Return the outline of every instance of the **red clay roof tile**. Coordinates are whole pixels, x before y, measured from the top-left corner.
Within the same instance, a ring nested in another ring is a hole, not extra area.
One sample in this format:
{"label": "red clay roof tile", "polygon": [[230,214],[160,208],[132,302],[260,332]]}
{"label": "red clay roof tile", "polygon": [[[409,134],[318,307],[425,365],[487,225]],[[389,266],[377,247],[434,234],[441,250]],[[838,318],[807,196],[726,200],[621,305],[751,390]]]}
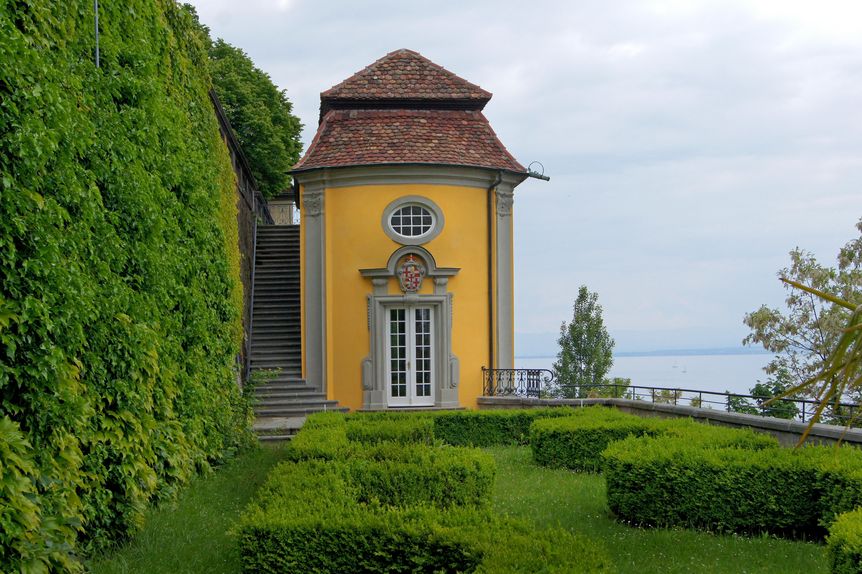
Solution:
{"label": "red clay roof tile", "polygon": [[507,170],[524,173],[526,169],[512,157],[497,137],[484,115],[478,111],[456,110],[330,110],[323,119],[316,135],[305,155],[292,170],[297,171],[328,167],[413,163],[473,166]]}
{"label": "red clay roof tile", "polygon": [[330,167],[410,163],[473,166],[507,170],[524,173],[526,169],[512,157],[497,137],[481,110],[491,97],[490,93],[435,64],[414,51],[402,49],[392,52],[346,80],[321,94],[321,118],[317,133],[305,155],[292,169],[298,171]]}
{"label": "red clay roof tile", "polygon": [[390,53],[344,81],[321,93],[322,106],[342,100],[452,100],[472,103],[472,109],[482,109],[491,97],[491,93],[463,79],[412,50],[402,49]]}

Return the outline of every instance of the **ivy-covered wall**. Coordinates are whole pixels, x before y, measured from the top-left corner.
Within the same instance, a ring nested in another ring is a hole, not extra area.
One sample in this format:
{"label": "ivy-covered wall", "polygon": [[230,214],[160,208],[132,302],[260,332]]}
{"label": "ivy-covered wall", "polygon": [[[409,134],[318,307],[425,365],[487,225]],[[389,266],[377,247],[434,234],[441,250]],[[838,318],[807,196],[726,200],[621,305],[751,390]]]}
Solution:
{"label": "ivy-covered wall", "polygon": [[189,478],[248,442],[250,412],[237,388],[234,362],[241,338],[235,183],[208,96],[207,56],[194,21],[171,0],[129,0],[100,3],[101,69],[94,67],[93,3],[41,0],[0,0],[0,563],[3,571],[76,571],[80,554],[127,536],[140,525],[146,505],[169,496]]}

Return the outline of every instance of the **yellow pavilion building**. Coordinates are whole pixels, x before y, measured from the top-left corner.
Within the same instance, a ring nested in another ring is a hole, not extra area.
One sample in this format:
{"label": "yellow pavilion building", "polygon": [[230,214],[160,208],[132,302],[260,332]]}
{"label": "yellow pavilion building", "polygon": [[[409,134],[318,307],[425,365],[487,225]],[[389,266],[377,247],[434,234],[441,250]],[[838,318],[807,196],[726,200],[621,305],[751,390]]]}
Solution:
{"label": "yellow pavilion building", "polygon": [[321,94],[319,129],[305,155],[292,171],[300,216],[301,377],[325,396],[352,410],[421,407],[474,407],[482,391],[482,367],[513,368],[513,191],[529,174],[502,145],[482,112],[492,94],[408,49],[391,53]]}

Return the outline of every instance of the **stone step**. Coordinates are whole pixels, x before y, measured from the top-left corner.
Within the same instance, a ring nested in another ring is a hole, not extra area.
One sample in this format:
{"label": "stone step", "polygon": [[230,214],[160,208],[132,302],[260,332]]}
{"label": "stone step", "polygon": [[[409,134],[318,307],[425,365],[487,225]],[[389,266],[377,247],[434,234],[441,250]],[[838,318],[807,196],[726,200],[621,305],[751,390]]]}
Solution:
{"label": "stone step", "polygon": [[260,400],[290,400],[294,399],[302,401],[307,400],[315,401],[326,400],[326,394],[314,389],[275,389],[268,387],[259,387],[255,389],[255,396]]}
{"label": "stone step", "polygon": [[255,283],[262,282],[270,283],[274,282],[285,283],[298,286],[300,285],[299,273],[297,272],[293,274],[289,273],[266,273],[255,275]]}
{"label": "stone step", "polygon": [[255,347],[255,351],[259,350],[267,352],[281,350],[286,351],[295,349],[300,350],[300,343],[298,335],[295,341],[285,340],[287,341],[263,340],[254,340],[252,341]]}
{"label": "stone step", "polygon": [[267,239],[259,239],[256,251],[257,253],[272,252],[284,253],[290,255],[299,255],[299,242],[280,238]]}
{"label": "stone step", "polygon": [[260,345],[259,348],[253,350],[251,354],[252,358],[258,357],[281,356],[290,356],[294,355],[299,356],[301,350],[298,345],[282,345],[278,346],[270,345]]}
{"label": "stone step", "polygon": [[307,390],[316,388],[303,379],[300,372],[285,371],[281,371],[273,377],[268,379],[260,384],[257,388],[261,388],[281,390],[288,390],[292,389]]}
{"label": "stone step", "polygon": [[300,332],[297,326],[294,326],[289,329],[256,329],[253,334],[252,339],[252,344],[263,344],[264,346],[287,345],[291,346],[300,344],[301,339]]}
{"label": "stone step", "polygon": [[274,292],[279,293],[279,292],[290,295],[295,298],[299,298],[300,288],[299,282],[293,282],[286,280],[263,278],[259,280],[255,279],[254,293],[271,294]]}
{"label": "stone step", "polygon": [[285,302],[276,304],[264,302],[262,307],[256,308],[253,313],[255,320],[259,318],[263,319],[269,316],[299,318],[300,314],[300,309],[298,305]]}
{"label": "stone step", "polygon": [[269,359],[256,359],[252,358],[250,361],[251,368],[256,369],[280,369],[291,372],[299,372],[301,369],[301,362],[298,357],[293,360],[277,359],[267,360]]}
{"label": "stone step", "polygon": [[264,295],[268,294],[272,295],[276,294],[289,295],[295,297],[299,297],[300,291],[300,287],[298,283],[293,285],[287,282],[277,281],[256,280],[254,288],[255,296],[259,293]]}
{"label": "stone step", "polygon": [[295,297],[282,297],[284,298],[266,297],[266,296],[260,299],[256,299],[254,303],[254,312],[272,309],[278,309],[294,307],[300,308],[300,300]]}
{"label": "stone step", "polygon": [[319,389],[314,386],[304,382],[300,383],[291,381],[303,380],[297,376],[292,379],[273,380],[268,378],[266,382],[259,383],[254,389],[254,393],[262,392],[267,393],[271,392],[275,393],[288,392],[300,392],[318,393]]}
{"label": "stone step", "polygon": [[258,253],[271,252],[284,253],[288,255],[299,256],[299,242],[278,238],[267,240],[258,240],[256,252]]}
{"label": "stone step", "polygon": [[277,350],[271,353],[259,351],[253,352],[250,357],[252,367],[264,367],[264,365],[271,365],[276,364],[280,366],[288,366],[301,364],[301,354],[299,350],[293,351],[287,351]]}
{"label": "stone step", "polygon": [[258,233],[288,233],[299,234],[299,225],[297,224],[282,225],[272,224],[263,224],[258,226]]}
{"label": "stone step", "polygon": [[286,302],[291,301],[300,302],[300,289],[299,285],[291,285],[284,282],[273,283],[257,282],[256,280],[254,290],[256,300],[259,296],[263,298],[263,302],[270,302],[274,299]]}
{"label": "stone step", "polygon": [[[282,331],[269,333],[256,331],[252,340],[252,347],[258,346],[262,349],[267,349],[280,348],[288,350],[301,350],[301,339],[298,331]],[[252,348],[252,352],[256,349]]]}
{"label": "stone step", "polygon": [[266,354],[258,355],[253,352],[250,358],[251,364],[253,368],[271,370],[277,368],[290,368],[301,364],[301,354],[298,348],[294,351],[291,351],[274,354]]}
{"label": "stone step", "polygon": [[253,328],[253,337],[260,334],[276,335],[280,333],[289,334],[297,334],[300,332],[299,321],[299,314],[296,314],[293,318],[289,317],[273,317],[272,315],[266,316],[255,317]]}
{"label": "stone step", "polygon": [[298,269],[302,260],[298,253],[283,251],[276,252],[264,251],[256,254],[256,265],[260,266],[264,266],[272,268],[291,268]]}
{"label": "stone step", "polygon": [[274,326],[286,327],[291,319],[296,323],[295,327],[299,327],[300,312],[298,310],[293,312],[288,311],[272,312],[255,314],[254,319],[255,323],[253,327],[255,330],[263,325],[268,323]]}
{"label": "stone step", "polygon": [[287,303],[283,303],[281,304],[265,304],[261,307],[254,310],[253,314],[254,320],[263,319],[267,317],[288,317],[298,319],[301,314],[298,306]]}
{"label": "stone step", "polygon": [[271,396],[256,396],[254,406],[255,410],[274,409],[281,409],[283,408],[308,410],[313,409],[331,409],[337,407],[336,401],[327,401],[325,396],[312,397],[300,396],[277,395]]}
{"label": "stone step", "polygon": [[256,270],[289,269],[299,270],[301,260],[299,254],[283,254],[285,255],[263,253],[258,255],[256,262]]}
{"label": "stone step", "polygon": [[323,407],[314,407],[310,408],[300,407],[285,407],[265,408],[255,409],[256,416],[261,417],[285,417],[304,416],[318,412],[328,411],[329,412],[341,412],[348,413],[349,409],[337,406],[337,401],[330,401],[333,405],[331,406],[327,405]]}
{"label": "stone step", "polygon": [[255,397],[259,400],[254,406],[255,410],[284,408],[301,409],[317,409],[322,410],[332,408],[337,405],[337,401],[331,401],[326,399],[322,394],[321,396],[308,398],[289,398]]}
{"label": "stone step", "polygon": [[257,269],[255,277],[255,280],[261,279],[270,280],[277,280],[295,282],[298,284],[300,280],[299,268],[281,268],[271,267],[273,268],[263,270]]}

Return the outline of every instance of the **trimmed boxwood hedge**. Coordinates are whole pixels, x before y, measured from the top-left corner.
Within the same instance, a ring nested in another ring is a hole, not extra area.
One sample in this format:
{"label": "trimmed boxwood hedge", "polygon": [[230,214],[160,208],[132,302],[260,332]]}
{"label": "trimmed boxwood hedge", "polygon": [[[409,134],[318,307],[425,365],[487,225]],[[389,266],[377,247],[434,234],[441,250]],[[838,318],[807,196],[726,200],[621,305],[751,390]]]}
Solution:
{"label": "trimmed boxwood hedge", "polygon": [[445,445],[434,437],[432,422],[444,414],[421,415],[401,413],[347,415],[328,413],[311,416],[288,448],[288,461],[275,469],[244,515],[238,529],[244,572],[480,572],[490,574],[549,572],[612,572],[612,566],[601,548],[592,542],[559,529],[537,530],[522,522],[498,517],[488,509],[494,474],[493,458],[478,449]]}
{"label": "trimmed boxwood hedge", "polygon": [[629,438],[610,445],[604,452],[608,502],[610,508],[620,519],[636,524],[691,527],[723,532],[758,533],[764,532],[791,537],[821,538],[836,514],[862,505],[862,454],[853,447],[808,447],[797,450],[766,446],[750,439],[736,440],[730,435],[722,442],[719,436],[700,441],[693,433],[677,436]]}
{"label": "trimmed boxwood hedge", "polygon": [[363,417],[352,417],[347,420],[346,435],[349,440],[366,444],[373,444],[386,441],[393,441],[406,444],[433,444],[435,435],[433,419],[426,417],[414,417],[400,417],[389,419],[370,419]]}
{"label": "trimmed boxwood hedge", "polygon": [[288,456],[293,460],[302,460],[312,458],[324,458],[329,459],[341,457],[359,444],[366,445],[384,441],[394,441],[406,444],[430,444],[441,443],[456,446],[488,446],[526,443],[529,437],[529,429],[533,421],[546,418],[568,417],[579,412],[575,409],[565,408],[492,411],[436,411],[421,413],[392,413],[376,412],[345,415],[341,413],[318,413],[309,417],[300,433],[291,442]]}
{"label": "trimmed boxwood hedge", "polygon": [[557,468],[561,467],[581,471],[596,472],[600,470],[602,462],[601,453],[610,442],[623,439],[631,435],[657,434],[664,426],[659,419],[647,419],[623,413],[615,409],[602,407],[585,407],[573,412],[572,416],[537,420],[531,425],[529,438],[533,459],[537,464]]}
{"label": "trimmed boxwood hedge", "polygon": [[613,442],[622,440],[630,436],[678,436],[702,445],[721,446],[733,445],[746,448],[765,448],[778,447],[777,441],[771,436],[744,430],[701,424],[688,419],[672,419],[644,418],[624,413],[612,408],[602,407],[587,407],[576,410],[570,417],[538,420],[531,426],[530,443],[534,460],[537,464],[553,467],[561,467],[579,471],[600,472],[604,463],[602,452]]}
{"label": "trimmed boxwood hedge", "polygon": [[530,434],[530,426],[535,420],[543,418],[571,416],[577,410],[567,407],[558,408],[474,411],[455,411],[441,412],[432,417],[435,437],[448,444],[459,446],[468,446],[483,447],[499,445],[527,444]]}
{"label": "trimmed boxwood hedge", "polygon": [[124,0],[100,5],[101,68],[95,68],[92,3],[27,1],[5,2],[0,13],[0,347],[0,468],[0,570],[74,570],[77,553],[121,540],[140,526],[148,502],[169,497],[194,474],[251,441],[250,410],[237,389],[234,365],[242,336],[235,180],[208,96],[207,56],[195,25],[173,0]]}
{"label": "trimmed boxwood hedge", "polygon": [[394,416],[390,419],[385,418],[350,415],[339,413],[316,413],[308,418],[301,432],[293,438],[287,450],[289,460],[324,459],[337,459],[369,452],[367,447],[386,442],[394,442],[402,444],[434,444],[433,426],[428,418],[420,416]]}
{"label": "trimmed boxwood hedge", "polygon": [[862,508],[839,515],[830,528],[827,540],[830,574],[859,574],[862,570]]}
{"label": "trimmed boxwood hedge", "polygon": [[[500,518],[471,502],[447,508],[438,506],[434,495],[427,489],[410,489],[410,495],[402,498],[389,498],[391,491],[362,483],[366,476],[356,470],[362,466],[382,463],[367,461],[332,461],[311,460],[295,463],[284,463],[275,469],[242,518],[239,528],[239,543],[244,572],[317,572],[321,573],[434,572],[481,572],[491,574],[546,572],[610,572],[612,566],[603,551],[590,541],[561,530],[536,531],[521,522]],[[428,466],[416,465],[416,477],[427,471]],[[425,476],[432,482],[436,476],[433,472]]]}

